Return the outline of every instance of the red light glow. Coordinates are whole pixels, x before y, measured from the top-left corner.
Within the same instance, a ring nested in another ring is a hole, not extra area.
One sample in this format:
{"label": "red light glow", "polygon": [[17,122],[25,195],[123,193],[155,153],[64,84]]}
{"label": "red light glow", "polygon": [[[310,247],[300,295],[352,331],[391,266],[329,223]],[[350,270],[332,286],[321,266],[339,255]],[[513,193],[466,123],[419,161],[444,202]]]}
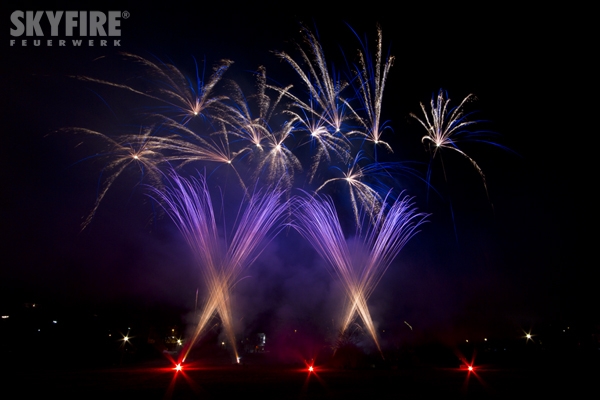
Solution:
{"label": "red light glow", "polygon": [[182,369],[182,368],[181,364],[177,364],[174,369],[174,370],[179,371],[183,370]]}

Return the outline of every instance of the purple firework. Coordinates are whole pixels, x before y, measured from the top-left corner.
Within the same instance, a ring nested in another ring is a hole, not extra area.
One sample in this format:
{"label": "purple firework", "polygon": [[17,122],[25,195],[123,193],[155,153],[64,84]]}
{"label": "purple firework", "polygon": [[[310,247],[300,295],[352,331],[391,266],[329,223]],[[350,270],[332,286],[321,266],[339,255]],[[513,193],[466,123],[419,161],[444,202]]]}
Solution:
{"label": "purple firework", "polygon": [[328,264],[333,274],[339,278],[345,288],[347,299],[346,306],[342,317],[340,331],[342,335],[358,314],[379,350],[381,350],[372,319],[368,308],[367,301],[388,268],[404,246],[418,231],[419,226],[425,221],[426,214],[417,212],[411,198],[405,197],[390,204],[384,202],[374,219],[364,218],[368,223],[366,228],[361,230],[358,226],[354,237],[348,237],[343,232],[333,200],[329,196],[296,198],[295,205],[298,222],[293,225],[313,246],[320,255]]}
{"label": "purple firework", "polygon": [[234,350],[234,358],[238,360],[230,299],[231,290],[245,269],[254,262],[261,252],[268,234],[272,229],[282,227],[281,219],[288,206],[282,199],[284,192],[278,188],[256,192],[244,200],[238,212],[230,237],[222,237],[219,232],[210,193],[205,179],[201,174],[198,178],[184,179],[172,171],[170,175],[171,186],[162,191],[152,188],[152,192],[162,205],[182,233],[195,256],[199,268],[202,272],[207,289],[209,298],[200,314],[200,319],[183,357],[186,357],[190,349],[203,333],[215,313],[219,315],[226,335]]}

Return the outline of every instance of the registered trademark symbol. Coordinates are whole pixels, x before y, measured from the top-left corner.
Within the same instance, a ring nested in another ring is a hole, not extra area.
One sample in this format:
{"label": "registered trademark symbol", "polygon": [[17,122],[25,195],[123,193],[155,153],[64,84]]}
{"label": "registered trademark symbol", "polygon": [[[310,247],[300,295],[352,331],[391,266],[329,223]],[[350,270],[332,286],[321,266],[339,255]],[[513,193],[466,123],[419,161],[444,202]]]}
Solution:
{"label": "registered trademark symbol", "polygon": [[122,14],[122,18],[124,19],[128,19],[130,17],[130,13],[127,11],[123,11]]}

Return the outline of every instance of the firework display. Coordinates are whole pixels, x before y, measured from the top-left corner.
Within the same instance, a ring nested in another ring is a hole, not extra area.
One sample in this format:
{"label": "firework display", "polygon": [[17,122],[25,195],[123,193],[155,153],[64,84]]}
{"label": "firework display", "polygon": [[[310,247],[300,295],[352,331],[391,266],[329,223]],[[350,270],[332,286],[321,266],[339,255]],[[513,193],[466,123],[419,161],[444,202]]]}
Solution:
{"label": "firework display", "polygon": [[[418,211],[412,198],[406,196],[398,183],[400,162],[384,162],[378,150],[390,155],[394,149],[385,135],[393,133],[389,122],[382,120],[384,89],[394,61],[394,56],[384,56],[383,33],[378,28],[374,53],[370,52],[367,40],[359,40],[357,61],[343,70],[328,61],[317,35],[303,27],[303,42],[296,48],[301,57],[282,51],[274,52],[299,85],[281,85],[270,81],[265,67],[258,67],[253,77],[255,84],[253,92],[226,77],[233,61],[221,60],[205,80],[196,63],[196,77],[188,77],[171,63],[149,60],[133,54],[122,54],[124,60],[140,68],[142,79],[132,79],[124,83],[87,76],[74,77],[83,82],[123,90],[153,103],[139,114],[142,127],[138,133],[115,135],[82,128],[70,128],[69,132],[100,138],[105,148],[95,155],[106,160],[105,176],[95,203],[83,226],[88,226],[114,182],[127,168],[138,168],[151,196],[165,210],[182,234],[193,253],[206,290],[206,299],[187,350],[202,336],[214,316],[218,315],[225,335],[238,359],[231,294],[243,271],[249,268],[273,236],[286,226],[295,227],[326,262],[333,276],[342,283],[347,305],[339,317],[341,335],[359,318],[380,352],[381,348],[368,302],[379,282],[406,243],[417,233],[428,214]],[[414,116],[428,132],[421,141],[430,146],[434,158],[443,147],[457,151],[471,162],[484,179],[483,173],[477,163],[455,145],[459,137],[468,135],[472,123],[462,109],[469,96],[454,109],[449,109],[447,96],[443,90],[431,103],[431,116],[422,104],[424,119]],[[221,199],[237,199],[240,209],[217,212],[217,196],[210,193],[218,187]],[[220,178],[233,173],[235,185],[222,184]],[[340,221],[341,215],[349,215],[348,221]]]}

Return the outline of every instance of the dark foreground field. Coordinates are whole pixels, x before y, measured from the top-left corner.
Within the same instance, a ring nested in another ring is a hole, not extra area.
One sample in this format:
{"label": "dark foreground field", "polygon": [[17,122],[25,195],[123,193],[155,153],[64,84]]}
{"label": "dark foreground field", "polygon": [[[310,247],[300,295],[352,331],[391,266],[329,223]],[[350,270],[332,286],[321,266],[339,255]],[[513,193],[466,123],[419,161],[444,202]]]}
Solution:
{"label": "dark foreground field", "polygon": [[92,368],[79,369],[75,359],[72,366],[57,367],[21,364],[13,369],[3,363],[2,382],[3,399],[42,399],[47,398],[74,399],[224,399],[242,398],[257,399],[368,399],[475,398],[479,399],[498,398],[522,399],[549,398],[597,398],[600,376],[598,369],[584,365],[531,365],[523,368],[482,366],[471,372],[463,368],[442,368],[429,366],[398,368],[339,369],[318,367],[311,373],[301,366],[281,365],[213,365],[200,361],[189,363],[183,371],[175,372],[171,363],[165,359],[131,365],[98,369]]}

